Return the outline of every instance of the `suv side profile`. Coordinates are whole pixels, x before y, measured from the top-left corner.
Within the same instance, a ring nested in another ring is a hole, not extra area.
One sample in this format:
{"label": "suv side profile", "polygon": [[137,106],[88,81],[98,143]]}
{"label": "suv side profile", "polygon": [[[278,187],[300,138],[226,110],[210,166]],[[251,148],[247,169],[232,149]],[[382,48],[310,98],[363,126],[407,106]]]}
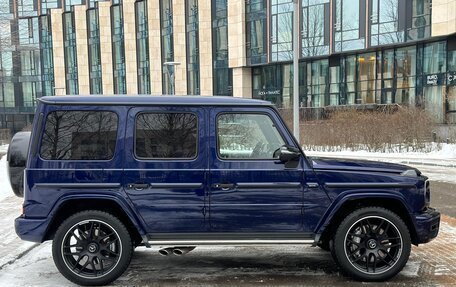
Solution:
{"label": "suv side profile", "polygon": [[[23,212],[15,221],[15,229],[21,239],[36,242],[53,240],[52,253],[57,268],[70,281],[83,285],[105,285],[118,278],[128,267],[134,248],[138,246],[159,246],[161,254],[183,254],[200,245],[308,244],[328,250],[345,273],[359,280],[382,281],[393,277],[406,265],[412,246],[428,242],[438,235],[440,214],[430,206],[430,187],[427,178],[414,168],[401,165],[368,161],[307,157],[271,103],[263,101],[222,97],[166,96],[55,96],[39,98],[32,134],[21,134],[21,143],[29,136],[28,150],[24,152],[12,141],[8,161],[16,164],[9,171],[16,192],[24,195]],[[17,172],[23,172],[24,183],[18,183]],[[18,168],[18,162],[23,162],[22,169]]]}

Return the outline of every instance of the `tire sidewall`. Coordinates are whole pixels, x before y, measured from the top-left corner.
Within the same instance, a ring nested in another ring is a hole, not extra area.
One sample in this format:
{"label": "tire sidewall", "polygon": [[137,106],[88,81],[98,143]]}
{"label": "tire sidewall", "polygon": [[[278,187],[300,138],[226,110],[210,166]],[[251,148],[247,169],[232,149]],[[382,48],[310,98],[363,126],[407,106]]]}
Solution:
{"label": "tire sidewall", "polygon": [[[371,207],[373,208],[364,208],[356,211],[348,215],[339,226],[334,237],[334,246],[333,250],[336,261],[344,272],[353,277],[365,281],[384,281],[393,277],[401,271],[407,262],[411,251],[411,240],[409,231],[406,225],[402,219],[394,213],[383,208]],[[396,226],[402,238],[402,245],[403,243],[401,254],[395,265],[390,269],[382,273],[376,274],[369,274],[362,272],[354,267],[350,262],[345,253],[345,243],[346,235],[349,230],[355,223],[361,219],[370,216],[376,216],[386,219]]]}
{"label": "tire sidewall", "polygon": [[[133,250],[133,247],[130,235],[128,231],[121,221],[109,213],[98,211],[84,211],[71,216],[62,223],[56,232],[52,246],[52,253],[55,264],[57,268],[64,277],[76,284],[87,286],[105,285],[115,280],[124,273],[130,263]],[[97,220],[105,223],[111,226],[119,235],[121,246],[121,252],[120,259],[114,268],[109,273],[97,278],[90,278],[80,277],[69,269],[63,258],[61,246],[65,236],[70,228],[79,223],[87,220]]]}

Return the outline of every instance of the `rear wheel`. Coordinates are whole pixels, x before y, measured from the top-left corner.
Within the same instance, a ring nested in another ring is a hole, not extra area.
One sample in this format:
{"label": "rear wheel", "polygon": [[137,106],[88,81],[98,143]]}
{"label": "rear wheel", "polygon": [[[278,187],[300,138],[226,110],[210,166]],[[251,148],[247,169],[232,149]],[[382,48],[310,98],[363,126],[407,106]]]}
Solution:
{"label": "rear wheel", "polygon": [[336,258],[336,261],[347,274],[357,279],[365,281],[381,281],[389,279],[399,273],[405,265],[409,257],[411,249],[411,241],[409,232],[407,227],[400,217],[388,210],[378,207],[370,207],[360,209],[348,215],[340,225],[337,230],[334,239],[334,249],[333,254]]}
{"label": "rear wheel", "polygon": [[83,211],[72,216],[65,220],[57,231],[53,243],[53,258],[56,265],[60,272],[69,280],[80,285],[105,285],[117,279],[127,268],[130,262],[133,250],[131,238],[124,224],[118,219],[109,213],[98,211]]}

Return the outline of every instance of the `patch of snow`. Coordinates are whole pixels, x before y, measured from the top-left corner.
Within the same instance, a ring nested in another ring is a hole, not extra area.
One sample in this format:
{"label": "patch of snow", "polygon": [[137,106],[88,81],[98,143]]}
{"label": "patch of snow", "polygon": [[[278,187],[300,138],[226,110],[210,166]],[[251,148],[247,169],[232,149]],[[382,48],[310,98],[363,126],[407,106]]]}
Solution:
{"label": "patch of snow", "polygon": [[7,173],[7,165],[6,156],[3,156],[0,161],[0,202],[2,201],[6,198],[10,196],[14,196],[14,194],[11,187]]}
{"label": "patch of snow", "polygon": [[436,143],[428,143],[422,150],[424,151],[405,151],[404,148],[385,147],[385,151],[379,152],[373,152],[368,150],[367,148],[359,147],[355,149],[340,147],[342,146],[330,146],[326,147],[317,146],[303,147],[303,150],[308,150],[308,153],[316,154],[323,153],[328,154],[359,155],[359,156],[364,155],[384,157],[392,156],[396,157],[398,154],[400,157],[415,158],[440,159],[447,159],[456,160],[456,144]]}
{"label": "patch of snow", "polygon": [[7,153],[9,145],[5,144],[7,145],[0,145],[0,155],[5,154]]}

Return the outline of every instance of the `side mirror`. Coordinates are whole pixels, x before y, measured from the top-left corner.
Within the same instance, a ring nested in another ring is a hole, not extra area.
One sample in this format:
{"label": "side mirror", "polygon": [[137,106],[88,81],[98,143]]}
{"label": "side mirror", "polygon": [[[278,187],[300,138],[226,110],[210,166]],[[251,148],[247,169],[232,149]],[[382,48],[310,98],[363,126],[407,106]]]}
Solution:
{"label": "side mirror", "polygon": [[300,150],[297,148],[285,145],[285,146],[280,147],[280,148],[278,151],[278,159],[281,161],[279,162],[286,163],[296,161],[300,158],[301,154]]}

